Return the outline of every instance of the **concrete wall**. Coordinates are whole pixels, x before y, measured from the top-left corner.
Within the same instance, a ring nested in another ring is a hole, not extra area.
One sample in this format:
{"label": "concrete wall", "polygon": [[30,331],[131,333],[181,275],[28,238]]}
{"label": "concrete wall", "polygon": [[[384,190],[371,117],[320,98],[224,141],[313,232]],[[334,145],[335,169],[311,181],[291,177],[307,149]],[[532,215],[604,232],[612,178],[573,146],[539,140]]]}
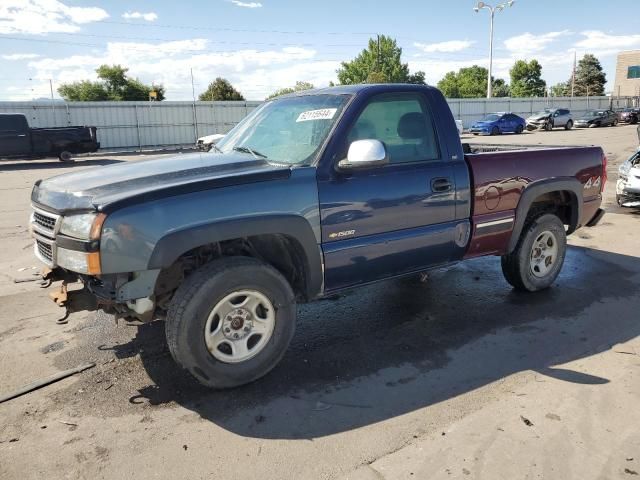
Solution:
{"label": "concrete wall", "polygon": [[628,96],[635,96],[640,97],[640,78],[628,78],[629,71],[629,67],[635,66],[640,67],[640,50],[623,52],[618,55],[616,67],[616,74],[613,95]]}
{"label": "concrete wall", "polygon": [[[92,125],[98,128],[98,137],[102,149],[127,149],[132,150],[155,147],[193,145],[199,136],[217,133],[226,133],[261,102],[195,102],[177,102],[173,101],[153,102],[42,102],[0,102],[0,113],[24,113],[32,127],[59,127],[73,125]],[[544,108],[551,107],[569,108],[576,117],[588,110],[630,105],[633,99],[602,97],[578,97],[572,98],[554,97],[545,98],[449,99],[449,105],[456,119],[461,119],[466,127],[489,112],[509,111],[525,117]]]}

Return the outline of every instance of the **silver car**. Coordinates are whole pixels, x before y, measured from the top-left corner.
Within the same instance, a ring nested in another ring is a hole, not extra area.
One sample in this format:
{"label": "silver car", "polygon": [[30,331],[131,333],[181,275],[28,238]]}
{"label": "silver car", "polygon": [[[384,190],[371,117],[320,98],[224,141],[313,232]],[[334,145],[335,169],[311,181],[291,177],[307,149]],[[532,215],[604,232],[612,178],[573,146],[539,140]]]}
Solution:
{"label": "silver car", "polygon": [[546,109],[536,113],[527,118],[527,130],[545,130],[549,131],[560,126],[570,131],[574,124],[570,110],[562,108],[556,108],[554,109]]}

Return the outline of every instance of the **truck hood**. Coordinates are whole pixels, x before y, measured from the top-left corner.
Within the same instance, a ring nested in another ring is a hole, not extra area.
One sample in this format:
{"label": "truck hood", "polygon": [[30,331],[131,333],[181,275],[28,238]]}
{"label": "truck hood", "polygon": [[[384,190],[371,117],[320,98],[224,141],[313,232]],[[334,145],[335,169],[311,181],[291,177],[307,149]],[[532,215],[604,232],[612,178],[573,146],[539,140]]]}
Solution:
{"label": "truck hood", "polygon": [[80,172],[61,175],[35,183],[32,194],[32,201],[40,207],[60,213],[93,210],[107,211],[125,203],[137,201],[148,201],[159,198],[202,190],[289,177],[291,167],[275,165],[261,159],[255,159],[248,155],[238,154],[195,153],[191,154],[112,165],[94,168]]}

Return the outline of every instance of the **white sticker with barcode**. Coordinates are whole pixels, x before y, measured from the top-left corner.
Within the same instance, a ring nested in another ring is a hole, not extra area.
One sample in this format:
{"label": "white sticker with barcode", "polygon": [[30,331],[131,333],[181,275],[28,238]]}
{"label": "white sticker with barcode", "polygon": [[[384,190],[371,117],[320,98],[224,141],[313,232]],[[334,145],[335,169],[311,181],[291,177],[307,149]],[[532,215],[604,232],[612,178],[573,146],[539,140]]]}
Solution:
{"label": "white sticker with barcode", "polygon": [[338,110],[334,108],[332,109],[322,109],[302,112],[297,119],[296,122],[300,122],[320,120],[329,120],[333,118]]}

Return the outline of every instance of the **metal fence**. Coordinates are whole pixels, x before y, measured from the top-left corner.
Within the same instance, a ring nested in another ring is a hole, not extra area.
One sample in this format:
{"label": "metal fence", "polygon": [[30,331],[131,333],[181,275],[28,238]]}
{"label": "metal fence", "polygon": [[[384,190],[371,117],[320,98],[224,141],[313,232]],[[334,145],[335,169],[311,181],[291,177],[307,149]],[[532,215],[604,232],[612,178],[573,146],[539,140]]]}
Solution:
{"label": "metal fence", "polygon": [[226,133],[251,111],[258,106],[261,102],[195,102],[178,102],[174,101],[152,102],[40,102],[0,102],[0,113],[25,113],[31,127],[61,127],[73,125],[87,125],[96,126],[98,131],[97,135],[103,149],[141,149],[147,147],[194,145],[198,137],[215,133]]}
{"label": "metal fence", "polygon": [[[98,127],[98,138],[103,149],[139,149],[156,147],[193,145],[198,137],[215,133],[226,133],[252,110],[258,106],[260,102],[184,102],[173,101],[152,102],[37,102],[0,102],[0,113],[24,113],[32,127],[60,127],[74,125],[89,125]],[[488,113],[506,111],[525,117],[544,108],[558,107],[571,109],[574,118],[591,109],[603,109],[630,106],[638,99],[630,97],[551,97],[545,98],[448,99],[454,118],[462,120],[465,129]]]}

